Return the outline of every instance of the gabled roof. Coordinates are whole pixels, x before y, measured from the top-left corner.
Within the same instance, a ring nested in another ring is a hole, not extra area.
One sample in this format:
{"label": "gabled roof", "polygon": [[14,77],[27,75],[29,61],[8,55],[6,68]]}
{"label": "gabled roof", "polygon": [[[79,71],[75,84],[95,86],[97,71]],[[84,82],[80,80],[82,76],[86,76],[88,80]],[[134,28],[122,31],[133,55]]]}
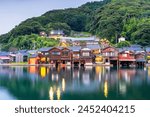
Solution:
{"label": "gabled roof", "polygon": [[130,45],[130,47],[135,48],[142,48],[142,46],[137,44],[132,44],[134,45]]}
{"label": "gabled roof", "polygon": [[44,51],[49,51],[49,50],[53,48],[51,47],[46,47],[45,48],[41,48],[37,51],[43,52]]}
{"label": "gabled roof", "polygon": [[108,48],[112,48],[116,50],[118,50],[118,49],[112,46],[108,46],[102,49],[103,50],[104,50]]}
{"label": "gabled roof", "polygon": [[0,59],[3,60],[10,60],[10,57],[4,56],[0,56]]}
{"label": "gabled roof", "polygon": [[70,48],[68,47],[62,47],[62,50],[66,49],[70,50]]}
{"label": "gabled roof", "polygon": [[10,53],[8,52],[0,52],[0,56],[9,56]]}
{"label": "gabled roof", "polygon": [[81,50],[81,46],[71,46],[73,47],[69,47],[69,49],[75,52],[76,51],[80,51]]}
{"label": "gabled roof", "polygon": [[132,47],[124,47],[120,49],[119,48],[119,52],[124,51],[128,51],[139,52],[143,51],[144,53],[144,49],[140,47],[134,46],[130,46]]}
{"label": "gabled roof", "polygon": [[92,50],[97,49],[101,49],[100,45],[98,44],[94,44],[96,45],[87,45],[86,47],[91,49]]}
{"label": "gabled roof", "polygon": [[86,47],[81,49],[83,51],[91,51],[91,49]]}

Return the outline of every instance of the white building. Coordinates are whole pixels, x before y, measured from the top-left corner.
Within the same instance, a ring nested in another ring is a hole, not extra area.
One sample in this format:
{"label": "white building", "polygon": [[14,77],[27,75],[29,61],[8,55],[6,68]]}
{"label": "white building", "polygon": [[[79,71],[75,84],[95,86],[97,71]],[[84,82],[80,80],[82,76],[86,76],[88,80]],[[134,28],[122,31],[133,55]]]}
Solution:
{"label": "white building", "polygon": [[124,37],[120,37],[118,40],[119,43],[126,40],[125,39]]}

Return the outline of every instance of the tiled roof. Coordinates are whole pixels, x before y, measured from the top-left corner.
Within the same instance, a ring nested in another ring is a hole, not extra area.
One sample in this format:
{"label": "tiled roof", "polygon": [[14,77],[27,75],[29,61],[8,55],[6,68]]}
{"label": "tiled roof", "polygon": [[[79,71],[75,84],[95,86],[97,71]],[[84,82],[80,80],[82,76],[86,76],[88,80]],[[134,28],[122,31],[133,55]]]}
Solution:
{"label": "tiled roof", "polygon": [[123,50],[128,51],[143,51],[145,50],[140,47],[135,47],[131,46],[133,47],[126,47],[122,48]]}
{"label": "tiled roof", "polygon": [[90,50],[95,49],[101,49],[101,48],[99,44],[94,44],[96,45],[87,45],[87,49],[88,48],[92,49]]}
{"label": "tiled roof", "polygon": [[45,48],[41,48],[38,50],[42,52],[45,51],[49,51],[49,50],[53,48],[51,47],[46,47]]}
{"label": "tiled roof", "polygon": [[80,51],[81,50],[81,46],[73,46],[68,48],[71,50],[74,51]]}
{"label": "tiled roof", "polygon": [[150,52],[150,47],[147,47],[145,48],[146,52]]}
{"label": "tiled roof", "polygon": [[142,46],[141,45],[133,44],[134,45],[130,45],[130,47],[135,48],[141,48]]}
{"label": "tiled roof", "polygon": [[0,56],[7,56],[11,53],[8,52],[0,52]]}
{"label": "tiled roof", "polygon": [[89,51],[92,49],[86,47],[84,48],[83,48],[80,50]]}
{"label": "tiled roof", "polygon": [[10,57],[4,56],[0,56],[0,59],[3,60],[10,60]]}

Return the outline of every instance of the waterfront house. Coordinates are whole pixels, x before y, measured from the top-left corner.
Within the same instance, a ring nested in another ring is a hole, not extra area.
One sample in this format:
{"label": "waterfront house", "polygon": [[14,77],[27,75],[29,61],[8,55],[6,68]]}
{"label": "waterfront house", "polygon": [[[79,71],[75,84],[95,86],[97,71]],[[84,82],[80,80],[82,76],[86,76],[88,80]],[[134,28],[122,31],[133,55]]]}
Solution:
{"label": "waterfront house", "polygon": [[7,52],[0,52],[0,64],[6,63],[10,63],[12,60],[11,56],[8,55],[11,53]]}
{"label": "waterfront house", "polygon": [[146,62],[146,58],[145,60],[146,56],[146,55],[145,51],[141,45],[132,45],[127,49],[133,51],[135,53],[136,65],[139,66],[144,66]]}
{"label": "waterfront house", "polygon": [[0,56],[0,64],[9,63],[11,62],[11,58],[6,56]]}
{"label": "waterfront house", "polygon": [[79,66],[80,64],[80,54],[81,46],[73,46],[69,48],[72,52],[72,64],[76,66]]}
{"label": "waterfront house", "polygon": [[61,64],[62,66],[71,65],[71,62],[72,54],[70,49],[65,47],[66,48],[62,48],[61,51]]}
{"label": "waterfront house", "polygon": [[28,60],[28,64],[33,65],[39,64],[39,59],[40,59],[38,55],[39,54],[33,54],[29,56]]}
{"label": "waterfront house", "polygon": [[146,59],[148,64],[150,64],[150,47],[146,47],[145,49],[146,55]]}
{"label": "waterfront house", "polygon": [[103,58],[101,54],[100,55],[101,51],[101,48],[99,44],[95,44],[93,45],[87,45],[86,47],[91,49],[92,51],[93,58],[93,62],[97,63],[100,64],[98,63],[103,63]]}
{"label": "waterfront house", "polygon": [[93,65],[93,59],[92,50],[90,48],[84,47],[80,50],[80,64],[83,65]]}
{"label": "waterfront house", "polygon": [[135,52],[131,49],[129,48],[125,48],[127,49],[123,49],[123,50],[119,52],[119,65],[124,66],[129,66],[127,67],[131,66],[135,66],[136,62],[135,56]]}
{"label": "waterfront house", "polygon": [[51,47],[44,47],[46,48],[41,48],[38,50],[38,54],[40,58],[40,64],[46,64],[50,63],[50,55],[49,51],[53,48]]}
{"label": "waterfront house", "polygon": [[118,64],[118,49],[114,47],[109,46],[107,47],[106,47],[101,50],[101,54],[102,54],[104,60],[104,64],[108,65],[113,64],[111,65],[117,66]]}
{"label": "waterfront house", "polygon": [[26,53],[17,53],[16,56],[15,60],[17,60],[14,62],[18,63],[23,62],[27,62],[28,60],[28,54]]}
{"label": "waterfront house", "polygon": [[61,54],[62,48],[60,47],[54,47],[52,48],[51,48],[49,52],[50,57],[49,60],[50,58],[50,63],[57,66],[60,64],[61,64]]}
{"label": "waterfront house", "polygon": [[16,63],[23,62],[28,62],[28,51],[26,50],[20,50],[16,52],[15,55],[15,61]]}
{"label": "waterfront house", "polygon": [[147,54],[143,53],[138,52],[140,53],[135,53],[136,65],[139,66],[144,66],[146,62],[146,55]]}
{"label": "waterfront house", "polygon": [[94,44],[90,44],[85,46],[90,49],[91,49],[93,55],[97,55],[101,53],[101,48],[99,44],[96,44],[92,45]]}

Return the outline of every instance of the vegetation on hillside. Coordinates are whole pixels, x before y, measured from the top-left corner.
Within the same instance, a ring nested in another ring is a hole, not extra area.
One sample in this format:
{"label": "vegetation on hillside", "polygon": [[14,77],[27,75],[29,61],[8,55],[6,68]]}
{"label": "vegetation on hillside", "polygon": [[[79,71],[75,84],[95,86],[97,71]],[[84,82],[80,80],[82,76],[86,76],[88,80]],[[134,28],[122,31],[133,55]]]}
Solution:
{"label": "vegetation on hillside", "polygon": [[41,48],[44,47],[48,47],[57,46],[59,44],[59,40],[56,40],[44,37],[40,37],[40,36],[35,34],[32,34],[30,35],[19,36],[14,38],[12,39],[14,40],[10,40],[8,43],[8,44],[3,45],[3,50],[8,50],[9,47],[9,50],[16,48],[16,50],[23,49],[28,49],[28,50]]}
{"label": "vegetation on hillside", "polygon": [[[18,48],[30,48],[32,47],[27,47],[31,41],[31,40],[26,38],[25,34],[26,35],[39,34],[40,31],[44,31],[47,33],[48,33],[52,30],[58,30],[56,29],[64,30],[65,34],[70,35],[71,31],[77,31],[79,32],[88,30],[86,28],[90,18],[91,14],[98,8],[102,6],[108,2],[110,2],[110,0],[104,0],[106,1],[97,2],[93,2],[85,4],[78,8],[73,8],[61,10],[56,10],[50,11],[46,13],[39,17],[36,17],[28,19],[17,26],[16,27],[6,34],[0,36],[0,43],[4,44],[3,49],[9,49],[10,45],[12,45]],[[17,43],[16,45],[17,40],[21,38],[25,38],[27,39],[20,39],[25,41],[22,43]],[[21,45],[25,42],[25,46]],[[47,43],[46,41],[45,43]],[[47,45],[49,45],[48,43]]]}
{"label": "vegetation on hillside", "polygon": [[110,40],[111,42],[115,43],[117,38],[121,36],[125,36],[127,40],[137,44],[140,44],[144,46],[149,45],[150,45],[150,39],[149,41],[150,35],[150,1],[148,0],[136,0],[132,1],[128,0],[112,0],[112,2],[104,6],[97,11],[93,17],[93,18],[91,21],[90,31],[94,34],[95,34],[102,38],[106,38]]}
{"label": "vegetation on hillside", "polygon": [[[101,38],[107,38],[110,42],[115,44],[120,36],[124,36],[127,40],[128,41],[135,44],[140,44],[144,46],[150,45],[150,1],[148,0],[136,0],[132,1],[128,0],[102,0],[104,1],[94,2],[90,2],[83,5],[77,8],[73,8],[61,10],[56,10],[50,11],[46,13],[39,17],[36,17],[28,19],[17,26],[9,32],[6,34],[0,36],[0,43],[3,44],[3,49],[9,49],[10,46],[14,46],[18,48],[31,48],[29,44],[27,43],[31,43],[31,39],[27,39],[26,37],[31,35],[34,34],[39,34],[40,31],[44,31],[48,33],[52,30],[58,30],[56,29],[64,30],[65,34],[70,35],[72,31],[75,32],[88,32],[98,36]],[[53,41],[54,44],[42,44],[36,47],[39,47],[52,45],[56,45],[56,43],[58,43]],[[46,40],[42,43],[51,43]],[[25,43],[25,46],[21,45]],[[32,43],[33,43],[34,38],[33,40],[32,38]],[[35,37],[35,41],[37,40]],[[20,41],[21,43],[18,42]]]}

